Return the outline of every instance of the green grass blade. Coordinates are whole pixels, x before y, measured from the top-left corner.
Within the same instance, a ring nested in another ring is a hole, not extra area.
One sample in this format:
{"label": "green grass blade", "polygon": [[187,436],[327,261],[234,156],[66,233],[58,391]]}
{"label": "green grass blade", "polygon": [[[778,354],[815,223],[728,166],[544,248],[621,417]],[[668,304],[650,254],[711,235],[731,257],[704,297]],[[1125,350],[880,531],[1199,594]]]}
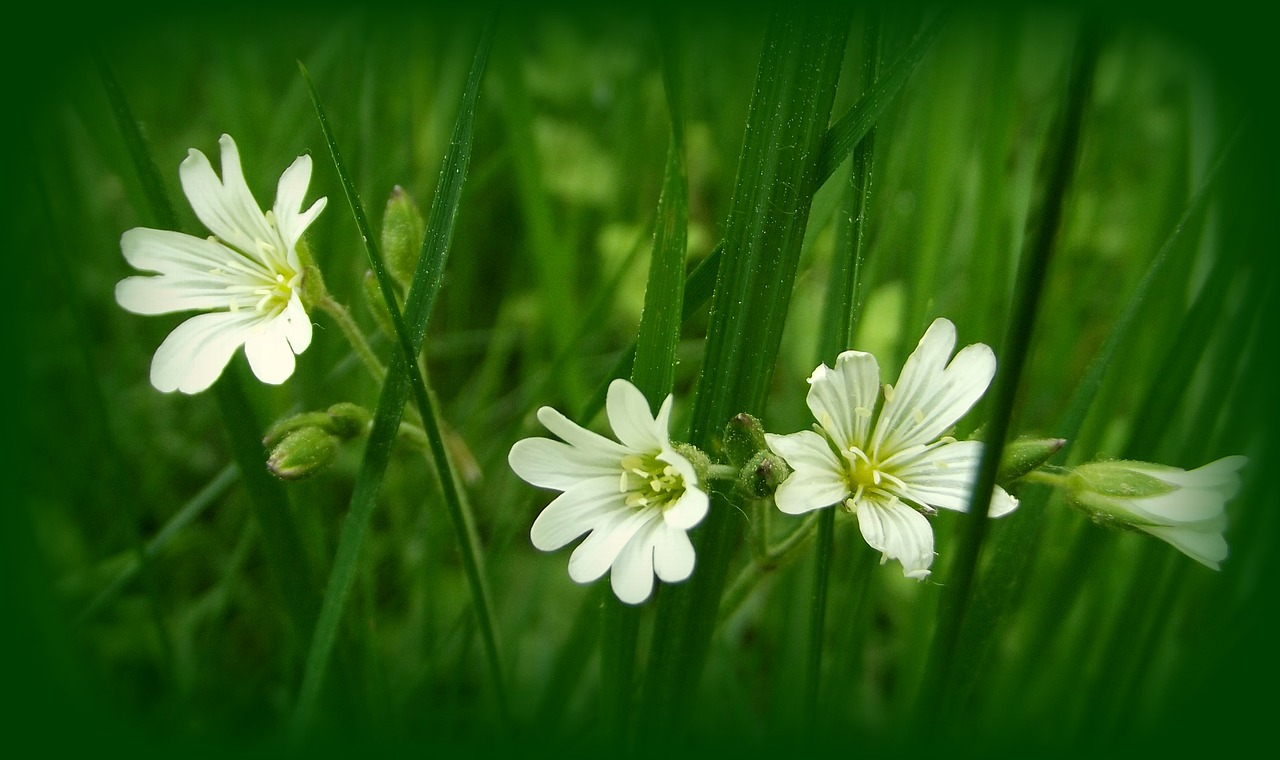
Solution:
{"label": "green grass blade", "polygon": [[440,287],[471,150],[475,110],[481,81],[492,42],[492,19],[485,26],[458,114],[458,119],[427,224],[423,247],[402,316],[397,304],[394,287],[377,250],[375,240],[344,167],[317,93],[307,78],[308,86],[323,130],[396,331],[399,351],[395,354],[380,399],[342,533],[303,679],[294,719],[294,730],[304,730],[313,716],[345,602],[355,577],[358,557],[371,517],[410,387],[418,404],[449,515],[458,537],[497,696],[505,719],[506,701],[504,681],[486,582],[474,526],[448,457],[433,402],[418,369],[416,355],[423,342],[431,310]]}
{"label": "green grass blade", "polygon": [[[682,64],[678,33],[671,19],[658,22],[662,51],[662,71],[670,124],[670,137],[642,314],[630,379],[652,404],[661,402],[672,391],[684,293],[684,272],[689,216],[688,183],[685,159]],[[602,626],[602,682],[605,732],[612,745],[626,747],[629,741],[636,653],[641,608],[627,606],[610,594],[605,597]]]}
{"label": "green grass blade", "polygon": [[[692,414],[691,442],[714,453],[721,427],[733,414],[763,412],[813,195],[822,180],[816,158],[835,94],[849,18],[843,12],[825,12],[797,19],[780,12],[771,19],[759,65],[716,284],[705,355]],[[733,548],[735,510],[724,493],[712,487],[712,508],[697,532],[698,567],[691,580],[668,589],[660,596],[641,714],[642,724],[663,731],[680,727],[708,649]]]}
{"label": "green grass blade", "polygon": [[[143,548],[144,561],[149,561],[157,557],[173,537],[179,533],[226,493],[239,477],[239,469],[234,465],[228,465],[185,504],[156,534]],[[118,574],[86,607],[76,618],[76,624],[83,624],[92,618],[119,595],[138,575],[143,563],[134,557]]]}
{"label": "green grass blade", "polygon": [[[875,131],[873,124],[854,147],[851,170],[845,194],[846,214],[840,216],[839,240],[825,297],[818,363],[832,361],[839,353],[852,347],[857,326],[862,264],[866,252],[868,219],[874,166]],[[806,678],[806,714],[812,723],[818,722],[827,598],[833,546],[836,508],[821,511],[815,548]],[[881,38],[879,10],[871,10],[864,34],[865,55],[861,75],[863,86],[869,92],[876,86],[880,72]],[[852,620],[860,620],[855,609]]]}
{"label": "green grass blade", "polygon": [[[1026,361],[1050,258],[1054,250],[1077,156],[1084,110],[1089,100],[1098,56],[1098,34],[1086,24],[1080,36],[1056,136],[1046,146],[1046,192],[1020,270],[1008,329],[999,356],[1000,365],[994,381],[994,400],[984,439],[983,453],[957,551],[940,605],[939,614],[919,694],[918,710],[952,712],[954,695],[952,676],[960,630],[968,611],[980,555],[987,528],[987,514],[1001,456],[1012,419],[1020,378]],[[979,623],[977,629],[988,630],[987,626]],[[962,652],[959,656],[972,656],[973,652]]]}

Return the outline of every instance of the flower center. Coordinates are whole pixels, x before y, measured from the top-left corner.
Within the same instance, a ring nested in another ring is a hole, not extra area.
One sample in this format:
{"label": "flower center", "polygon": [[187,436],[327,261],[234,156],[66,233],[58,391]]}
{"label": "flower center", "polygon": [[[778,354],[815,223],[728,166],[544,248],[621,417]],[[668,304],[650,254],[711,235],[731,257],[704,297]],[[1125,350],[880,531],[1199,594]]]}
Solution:
{"label": "flower center", "polygon": [[619,492],[626,494],[625,501],[627,506],[637,508],[654,506],[665,510],[683,495],[685,488],[683,477],[675,467],[651,454],[629,454],[621,459],[622,471],[619,484]]}
{"label": "flower center", "polygon": [[855,511],[858,502],[869,492],[877,492],[893,496],[892,489],[904,487],[905,483],[857,447],[842,452],[845,460],[844,476],[850,495],[844,502],[844,507],[851,512]]}

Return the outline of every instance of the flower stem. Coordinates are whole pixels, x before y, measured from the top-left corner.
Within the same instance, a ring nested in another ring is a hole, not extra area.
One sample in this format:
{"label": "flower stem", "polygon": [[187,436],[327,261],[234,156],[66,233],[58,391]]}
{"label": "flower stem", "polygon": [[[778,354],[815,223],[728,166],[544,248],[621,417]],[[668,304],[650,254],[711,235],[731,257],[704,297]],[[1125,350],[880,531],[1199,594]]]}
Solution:
{"label": "flower stem", "polygon": [[321,299],[317,301],[316,306],[330,315],[337,323],[350,344],[357,355],[376,380],[380,382],[384,380],[386,375],[386,368],[378,359],[362,330],[351,316],[349,310],[326,292]]}

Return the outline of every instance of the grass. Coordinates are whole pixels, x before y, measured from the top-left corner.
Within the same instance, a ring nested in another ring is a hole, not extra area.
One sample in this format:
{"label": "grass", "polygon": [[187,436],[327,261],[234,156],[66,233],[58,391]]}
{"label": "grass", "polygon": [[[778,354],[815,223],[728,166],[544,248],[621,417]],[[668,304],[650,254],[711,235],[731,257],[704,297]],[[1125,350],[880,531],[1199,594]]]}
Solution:
{"label": "grass", "polygon": [[[75,749],[89,736],[138,754],[206,746],[271,753],[349,748],[514,746],[573,751],[844,746],[1009,752],[1072,747],[1239,750],[1264,733],[1267,709],[1245,687],[1280,675],[1267,635],[1267,582],[1276,568],[1272,435],[1277,272],[1270,242],[1274,156],[1254,35],[1184,18],[1025,9],[829,6],[793,13],[699,8],[500,10],[489,39],[479,10],[329,9],[303,15],[259,11],[255,27],[155,11],[89,45],[90,16],[67,27],[77,45],[54,66],[35,73],[9,50],[3,64],[21,115],[5,117],[19,152],[7,228],[21,283],[11,304],[20,348],[17,438],[3,525],[14,736],[46,735],[53,748]],[[529,545],[528,527],[552,495],[518,480],[505,461],[515,440],[545,433],[531,412],[546,404],[604,432],[603,387],[629,376],[656,406],[675,395],[674,436],[721,458],[724,423],[746,411],[780,434],[809,427],[805,377],[847,346],[873,352],[890,379],[935,316],[956,323],[961,343],[987,342],[1001,360],[994,387],[955,432],[988,442],[987,484],[1003,444],[1023,435],[1068,437],[1057,466],[1124,456],[1191,468],[1232,453],[1249,455],[1241,493],[1228,503],[1230,556],[1216,574],[1148,535],[1096,526],[1043,484],[1016,483],[1020,510],[995,522],[937,514],[933,578],[916,584],[864,544],[853,516],[828,510],[806,521],[716,485],[710,514],[691,534],[699,556],[694,575],[635,608],[567,577],[568,549],[544,555]],[[145,225],[205,235],[178,184],[177,165],[193,146],[213,157],[223,131],[236,137],[250,187],[265,206],[288,162],[308,151],[316,165],[307,199],[330,199],[306,240],[327,287],[377,360],[363,361],[330,311],[314,310],[315,337],[287,384],[263,386],[238,355],[210,392],[162,395],[147,382],[151,354],[181,317],[139,317],[116,306],[114,283],[131,273],[118,248],[123,231]],[[275,421],[342,402],[364,406],[373,429],[342,442],[332,465],[304,480],[280,481],[267,471],[262,436]],[[392,195],[415,203],[424,243],[389,255],[381,226]],[[1072,78],[1083,29],[1096,31],[1094,52]]]}

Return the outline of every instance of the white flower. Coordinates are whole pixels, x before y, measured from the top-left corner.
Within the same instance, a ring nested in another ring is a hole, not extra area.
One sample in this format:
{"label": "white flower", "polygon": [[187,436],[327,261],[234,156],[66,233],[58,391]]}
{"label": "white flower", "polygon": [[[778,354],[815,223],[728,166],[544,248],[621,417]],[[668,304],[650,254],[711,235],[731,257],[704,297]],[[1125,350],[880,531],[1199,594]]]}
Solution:
{"label": "white flower", "polygon": [[207,389],[219,376],[236,350],[243,344],[252,372],[265,383],[280,384],[294,372],[295,359],[311,342],[312,325],[299,297],[303,273],[295,245],[326,204],[325,197],[301,211],[312,169],[310,156],[299,156],[280,178],[274,208],[263,213],[244,180],[237,148],[230,135],[221,136],[222,177],[221,181],[204,154],[192,148],[179,169],[183,189],[197,217],[214,235],[205,239],[173,231],[137,228],[125,232],[120,241],[125,259],[136,269],[160,274],[128,277],[116,285],[116,301],[128,311],[149,315],[192,310],[207,312],[187,319],[171,332],[155,352],[149,379],[159,391],[194,393]]}
{"label": "white flower", "polygon": [[654,573],[665,582],[680,582],[691,575],[696,557],[686,532],[698,524],[708,511],[708,497],[698,486],[698,479],[692,464],[672,447],[667,434],[673,398],[668,395],[655,420],[642,393],[628,381],[619,379],[609,385],[606,405],[609,422],[620,443],[584,429],[548,406],[537,411],[539,421],[565,442],[542,438],[523,439],[511,447],[509,465],[522,479],[536,486],[563,491],[537,516],[530,533],[533,545],[544,552],[559,549],[583,534],[591,533],[570,555],[569,576],[579,584],[594,581],[612,567],[611,586],[620,601],[638,605],[651,595]]}
{"label": "white flower", "polygon": [[1248,462],[1246,457],[1237,455],[1223,458],[1189,471],[1169,466],[1137,461],[1105,461],[1088,463],[1074,469],[1069,477],[1068,493],[1072,502],[1083,508],[1100,521],[1138,529],[1160,538],[1188,556],[1215,570],[1228,555],[1228,546],[1222,534],[1226,526],[1225,504],[1240,488],[1239,470]]}
{"label": "white flower", "polygon": [[[996,358],[988,346],[978,343],[964,348],[948,363],[956,338],[954,325],[944,318],[932,323],[904,365],[897,386],[883,386],[884,402],[877,419],[876,408],[882,392],[877,361],[871,354],[850,350],[839,355],[834,370],[822,364],[811,374],[807,403],[823,432],[803,431],[788,435],[765,434],[768,444],[794,471],[775,492],[776,505],[785,513],[798,514],[838,503],[857,515],[861,532],[868,544],[882,552],[882,560],[899,559],[906,577],[926,579],[934,556],[932,527],[923,515],[939,508],[967,511],[983,444],[977,441],[958,441],[944,435],[985,392],[995,372]],[[996,486],[988,513],[998,517],[1015,509],[1018,501]]]}

